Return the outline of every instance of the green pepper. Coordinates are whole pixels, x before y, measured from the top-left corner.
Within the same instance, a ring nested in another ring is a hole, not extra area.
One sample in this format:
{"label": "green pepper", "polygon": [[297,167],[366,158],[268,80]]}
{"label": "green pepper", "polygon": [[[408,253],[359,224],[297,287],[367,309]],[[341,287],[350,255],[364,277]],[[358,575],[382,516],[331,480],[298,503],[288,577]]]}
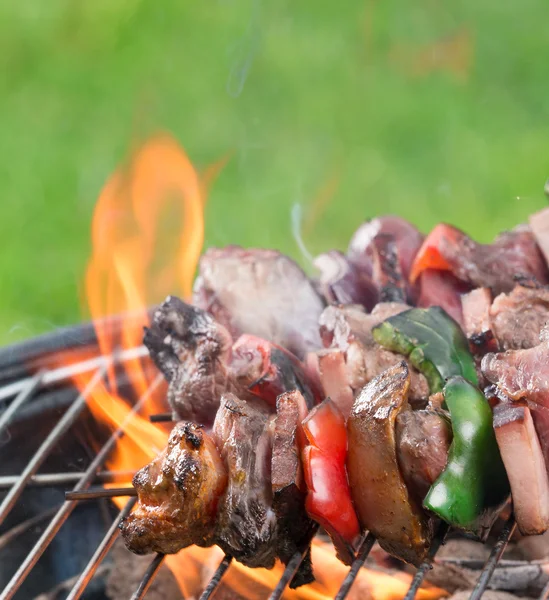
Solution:
{"label": "green pepper", "polygon": [[492,412],[488,402],[480,390],[462,377],[457,376],[449,379],[443,390],[447,406],[450,412],[453,432],[453,440],[449,450],[448,461],[444,470],[431,487],[423,503],[425,507],[453,526],[463,529],[477,535],[481,540],[485,538],[510,494],[510,488],[505,469],[501,458],[493,428]]}
{"label": "green pepper", "polygon": [[477,386],[478,382],[474,361],[469,350],[468,342],[458,323],[453,319],[440,307],[433,307],[426,309],[414,308],[395,315],[374,328],[372,332],[375,341],[385,348],[407,356],[414,367],[424,374],[428,382],[431,393],[441,392],[446,380],[453,376],[461,376]]}

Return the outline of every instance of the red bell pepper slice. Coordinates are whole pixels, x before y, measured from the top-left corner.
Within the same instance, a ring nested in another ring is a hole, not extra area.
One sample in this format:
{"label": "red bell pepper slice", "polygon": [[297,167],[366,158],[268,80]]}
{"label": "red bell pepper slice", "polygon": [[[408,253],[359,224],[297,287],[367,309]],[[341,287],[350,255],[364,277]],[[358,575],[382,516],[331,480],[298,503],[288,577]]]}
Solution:
{"label": "red bell pepper slice", "polygon": [[347,564],[351,564],[354,558],[354,547],[360,533],[360,527],[351,498],[345,465],[347,452],[347,432],[344,418],[335,404],[328,398],[312,410],[302,424],[305,446],[302,451],[302,458],[305,480],[307,488],[306,509],[310,517],[321,525],[331,537],[340,560]]}
{"label": "red bell pepper slice", "polygon": [[444,255],[444,246],[447,244],[454,245],[463,237],[463,233],[459,230],[447,224],[438,224],[427,237],[420,248],[415,258],[411,269],[409,278],[411,283],[415,283],[417,279],[425,270],[430,269],[448,271],[452,270],[451,264]]}

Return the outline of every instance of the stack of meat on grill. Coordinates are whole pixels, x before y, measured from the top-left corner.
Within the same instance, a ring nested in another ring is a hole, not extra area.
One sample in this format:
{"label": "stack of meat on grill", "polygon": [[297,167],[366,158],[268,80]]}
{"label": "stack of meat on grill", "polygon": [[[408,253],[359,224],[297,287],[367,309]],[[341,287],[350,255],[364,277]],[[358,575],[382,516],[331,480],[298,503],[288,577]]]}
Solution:
{"label": "stack of meat on grill", "polygon": [[347,252],[330,251],[314,259],[318,277],[310,279],[293,260],[274,250],[231,247],[208,250],[201,258],[192,305],[172,296],[159,307],[144,340],[152,358],[169,382],[168,397],[175,423],[167,448],[133,478],[138,495],[137,507],[120,525],[127,547],[135,553],[174,553],[191,544],[216,545],[246,566],[271,568],[278,558],[286,564],[297,551],[306,556],[291,585],[299,586],[313,579],[308,548],[319,526],[330,535],[341,561],[350,564],[364,531],[372,532],[386,552],[417,567],[425,558],[441,523],[484,541],[501,511],[511,500],[519,529],[523,535],[539,535],[549,528],[549,328],[549,212],[547,208],[484,246],[452,226],[441,224],[425,237],[409,223],[395,216],[379,217],[363,224],[352,237]]}

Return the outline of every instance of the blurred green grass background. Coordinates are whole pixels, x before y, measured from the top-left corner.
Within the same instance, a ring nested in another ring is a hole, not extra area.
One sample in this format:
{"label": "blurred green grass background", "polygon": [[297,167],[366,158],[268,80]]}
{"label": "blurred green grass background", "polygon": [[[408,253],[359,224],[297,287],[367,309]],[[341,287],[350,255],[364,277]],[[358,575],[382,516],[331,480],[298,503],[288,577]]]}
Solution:
{"label": "blurred green grass background", "polygon": [[0,4],[0,230],[0,342],[5,343],[80,320],[79,291],[89,248],[89,226],[94,203],[104,182],[136,141],[159,130],[173,132],[198,167],[205,167],[232,151],[232,158],[213,186],[207,206],[206,245],[234,243],[276,247],[301,260],[290,226],[291,207],[298,202],[304,207],[304,240],[312,253],[332,246],[344,248],[351,233],[364,218],[387,212],[401,213],[426,231],[440,220],[451,221],[485,242],[501,229],[512,226],[546,203],[542,188],[548,175],[549,113],[547,4],[542,0],[525,0],[521,3],[426,0],[409,3],[393,0],[349,0],[337,3],[320,0],[213,0],[202,2],[135,0],[6,0]]}

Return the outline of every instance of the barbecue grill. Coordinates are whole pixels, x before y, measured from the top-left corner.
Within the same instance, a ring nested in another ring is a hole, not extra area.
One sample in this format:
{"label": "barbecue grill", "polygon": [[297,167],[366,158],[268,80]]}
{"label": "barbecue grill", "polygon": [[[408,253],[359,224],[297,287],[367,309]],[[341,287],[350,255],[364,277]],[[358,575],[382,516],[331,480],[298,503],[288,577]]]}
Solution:
{"label": "barbecue grill", "polygon": [[[0,350],[0,439],[21,412],[41,399],[52,389],[62,396],[64,411],[19,474],[0,477],[0,489],[7,491],[0,503],[0,526],[21,499],[23,493],[36,487],[45,488],[62,484],[74,485],[72,498],[76,498],[91,485],[112,481],[114,474],[103,470],[103,465],[120,437],[124,435],[124,424],[109,436],[81,472],[70,471],[50,474],[38,474],[39,469],[86,409],[86,399],[102,379],[109,367],[126,363],[130,360],[148,355],[145,347],[137,347],[107,356],[100,355],[92,324],[68,328]],[[0,548],[14,542],[22,533],[42,522],[48,524],[0,594],[0,600],[11,600],[18,592],[77,505],[76,499],[66,499],[56,510],[49,510],[15,525],[0,537]],[[125,507],[114,517],[107,532],[97,545],[89,561],[69,590],[67,598],[73,600],[81,598],[118,536],[118,523],[130,512],[136,501],[136,497],[129,497]],[[471,599],[478,600],[487,589],[494,571],[515,528],[514,518],[510,516],[503,527],[481,571]],[[342,600],[348,593],[376,540],[371,534],[367,534],[363,539],[353,564],[335,598]],[[412,600],[430,568],[433,560],[448,531],[444,528],[439,531],[428,558],[416,572],[405,599]],[[164,555],[155,555],[131,599],[136,600],[144,598],[163,561]],[[274,600],[280,598],[304,558],[297,553],[289,562],[270,598]],[[201,596],[205,600],[213,595],[231,563],[231,557],[225,555]],[[144,395],[133,400],[132,414],[137,413],[163,381],[159,375]],[[71,379],[82,372],[90,375],[88,386],[81,393],[75,392]],[[64,353],[85,357],[65,367],[55,367],[60,364],[59,355]],[[546,584],[539,600],[549,599],[549,584]],[[111,324],[115,328],[119,322],[115,317]]]}

